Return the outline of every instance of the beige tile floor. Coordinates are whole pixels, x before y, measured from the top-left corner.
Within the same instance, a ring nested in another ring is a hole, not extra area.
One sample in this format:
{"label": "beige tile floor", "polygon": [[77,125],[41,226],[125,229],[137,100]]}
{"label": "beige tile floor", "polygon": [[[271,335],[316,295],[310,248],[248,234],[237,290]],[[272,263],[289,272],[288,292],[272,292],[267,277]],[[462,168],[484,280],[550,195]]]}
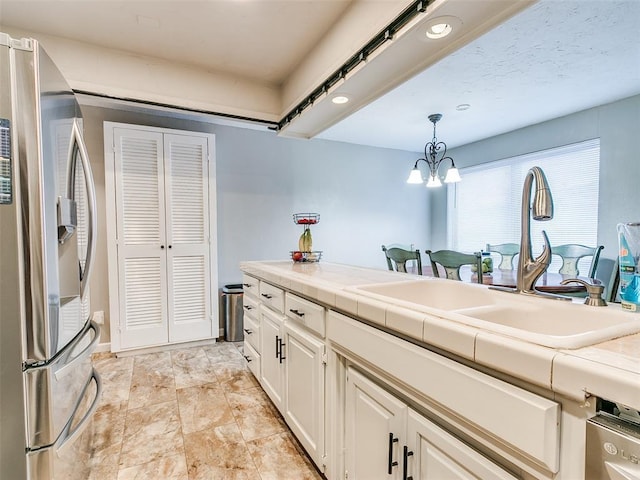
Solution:
{"label": "beige tile floor", "polygon": [[238,346],[222,342],[206,346],[119,358],[102,354],[96,356],[94,363],[103,380],[103,397],[94,419],[90,480],[233,480],[237,479],[276,480],[313,480],[322,478],[285,425],[282,418],[247,368]]}

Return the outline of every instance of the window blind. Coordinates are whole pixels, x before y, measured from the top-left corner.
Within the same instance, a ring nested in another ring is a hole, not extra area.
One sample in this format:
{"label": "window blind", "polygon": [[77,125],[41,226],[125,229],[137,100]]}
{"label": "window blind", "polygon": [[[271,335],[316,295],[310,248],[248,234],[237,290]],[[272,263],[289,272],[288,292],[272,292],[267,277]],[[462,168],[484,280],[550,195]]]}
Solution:
{"label": "window blind", "polygon": [[[568,243],[575,243],[591,246],[597,246],[600,143],[599,138],[578,143],[483,164],[461,170],[462,182],[448,185],[447,230],[447,240],[448,248],[459,251],[472,252],[485,249],[485,244],[520,243],[520,217],[523,185],[526,174],[531,167],[540,166],[548,180],[554,203],[554,219],[547,221],[531,221],[532,249],[537,256],[542,250],[543,244],[542,229],[547,232],[552,246]],[[549,271],[557,271],[562,261],[555,256]],[[581,271],[587,271],[590,259],[579,265]]]}

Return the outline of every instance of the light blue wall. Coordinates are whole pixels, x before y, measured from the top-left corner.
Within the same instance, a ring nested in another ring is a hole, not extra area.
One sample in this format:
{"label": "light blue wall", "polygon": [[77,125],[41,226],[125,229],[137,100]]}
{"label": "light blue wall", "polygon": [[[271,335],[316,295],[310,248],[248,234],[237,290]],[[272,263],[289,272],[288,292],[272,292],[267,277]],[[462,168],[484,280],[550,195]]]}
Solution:
{"label": "light blue wall", "polygon": [[[605,245],[602,257],[613,259],[617,256],[617,246],[616,223],[640,220],[640,96],[634,96],[620,101],[587,110],[456,148],[451,149],[451,155],[455,160],[457,167],[462,168],[599,137],[601,147],[599,208],[598,215],[598,243]],[[446,191],[443,189],[430,194],[431,216],[431,244],[437,249],[446,247]]]}
{"label": "light blue wall", "polygon": [[412,188],[404,182],[414,160],[414,153],[321,140],[300,140],[281,138],[272,133],[221,126],[216,126],[219,262],[220,282],[229,282],[239,278],[238,261],[245,260],[286,259],[290,250],[296,250],[302,227],[293,224],[292,214],[296,212],[317,212],[321,214],[320,224],[312,227],[314,249],[323,250],[323,261],[387,268],[381,248],[382,243],[412,243],[421,249],[427,248],[428,192],[423,188]]}
{"label": "light blue wall", "polygon": [[302,227],[293,224],[292,214],[298,212],[317,212],[321,214],[320,223],[312,228],[315,249],[323,251],[322,261],[360,265],[386,269],[386,262],[380,246],[384,243],[412,243],[422,250],[427,248],[427,227],[429,223],[428,194],[427,189],[405,184],[406,177],[415,160],[415,153],[321,140],[298,140],[278,137],[274,132],[219,125],[182,118],[83,105],[85,135],[97,185],[99,217],[99,231],[94,284],[104,286],[92,290],[93,310],[108,310],[108,289],[105,216],[103,122],[108,121],[212,133],[216,136],[216,165],[218,256],[218,285],[241,281],[239,262],[245,260],[287,260],[290,250],[296,250]]}

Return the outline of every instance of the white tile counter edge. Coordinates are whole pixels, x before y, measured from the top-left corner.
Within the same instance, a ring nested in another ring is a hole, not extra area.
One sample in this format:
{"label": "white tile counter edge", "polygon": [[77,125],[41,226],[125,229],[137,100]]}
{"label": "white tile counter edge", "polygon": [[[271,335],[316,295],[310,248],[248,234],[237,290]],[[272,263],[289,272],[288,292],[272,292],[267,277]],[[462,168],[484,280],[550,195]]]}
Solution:
{"label": "white tile counter edge", "polygon": [[241,262],[241,271],[276,284],[306,297],[419,341],[424,342],[493,369],[580,401],[592,394],[623,403],[631,408],[640,409],[640,350],[630,356],[611,351],[611,346],[640,334],[609,341],[609,351],[600,351],[596,345],[574,350],[556,350],[447,320],[445,311],[439,315],[410,310],[404,307],[383,302],[344,289],[353,286],[421,279],[417,276],[383,270],[337,264],[317,263],[304,264],[287,261],[269,261],[265,262]]}

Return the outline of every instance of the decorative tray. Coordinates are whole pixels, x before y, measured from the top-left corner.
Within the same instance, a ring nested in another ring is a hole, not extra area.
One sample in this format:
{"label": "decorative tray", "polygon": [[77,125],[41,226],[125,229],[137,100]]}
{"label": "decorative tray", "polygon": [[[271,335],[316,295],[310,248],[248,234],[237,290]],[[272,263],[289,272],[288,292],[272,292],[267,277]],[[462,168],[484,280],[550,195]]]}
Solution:
{"label": "decorative tray", "polygon": [[322,255],[322,251],[300,252],[302,251],[290,251],[291,258],[294,262],[299,263],[305,262],[308,263],[319,262]]}

